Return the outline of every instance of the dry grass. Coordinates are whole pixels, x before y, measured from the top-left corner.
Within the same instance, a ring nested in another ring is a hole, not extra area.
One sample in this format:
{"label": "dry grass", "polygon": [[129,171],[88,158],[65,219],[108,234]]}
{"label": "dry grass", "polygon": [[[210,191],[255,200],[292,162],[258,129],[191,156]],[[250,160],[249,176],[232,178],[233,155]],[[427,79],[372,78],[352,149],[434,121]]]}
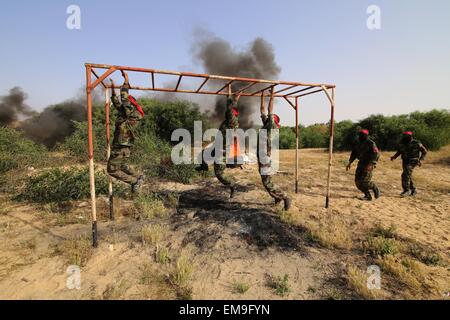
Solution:
{"label": "dry grass", "polygon": [[289,283],[289,277],[286,273],[284,276],[276,276],[268,275],[266,285],[270,288],[274,290],[275,294],[280,295],[278,296],[284,297],[288,295],[292,291],[291,287]]}
{"label": "dry grass", "polygon": [[365,251],[375,257],[379,256],[383,257],[389,255],[393,255],[399,252],[400,244],[394,239],[384,238],[383,236],[379,236],[373,237],[374,236],[369,236],[366,242],[363,243],[363,247]]}
{"label": "dry grass", "polygon": [[66,240],[56,246],[55,254],[63,256],[69,265],[85,266],[88,261],[93,254],[93,250],[92,246],[91,239],[85,236],[80,236],[79,238],[75,238]]}
{"label": "dry grass", "polygon": [[233,292],[239,294],[243,294],[247,292],[250,288],[250,284],[247,283],[242,281],[234,281],[231,285]]}
{"label": "dry grass", "polygon": [[155,224],[151,225],[147,225],[142,228],[141,235],[143,245],[147,245],[149,246],[153,245],[157,245],[164,237],[167,232],[167,227],[164,226],[160,224]]}
{"label": "dry grass", "polygon": [[350,250],[353,246],[351,236],[349,229],[344,220],[337,215],[333,214],[327,214],[320,217],[317,226],[311,228],[311,235],[312,239],[316,239],[321,245],[327,248],[334,248]]}
{"label": "dry grass", "polygon": [[421,283],[425,282],[424,281],[424,276],[420,267],[416,262],[411,259],[407,258],[402,258],[391,255],[386,256],[378,258],[377,263],[381,268],[382,270],[387,272],[394,276],[399,281],[409,287],[410,289],[417,290],[421,288]]}
{"label": "dry grass", "polygon": [[158,245],[156,246],[155,255],[155,260],[157,263],[166,264],[170,262],[170,257],[169,248],[165,247],[167,246]]}
{"label": "dry grass", "polygon": [[136,214],[145,219],[163,218],[168,216],[169,212],[164,205],[163,201],[156,195],[152,194],[140,194],[135,200],[134,202],[136,210]]}
{"label": "dry grass", "polygon": [[102,295],[102,299],[105,300],[118,300],[125,296],[126,291],[130,288],[130,284],[125,281],[126,280],[121,280],[121,281],[114,283],[108,284]]}
{"label": "dry grass", "polygon": [[170,276],[170,280],[172,284],[180,288],[187,287],[191,279],[192,275],[194,271],[194,266],[192,260],[186,255],[182,254],[177,260],[174,268]]}
{"label": "dry grass", "polygon": [[368,275],[364,272],[354,266],[350,265],[347,269],[347,281],[350,289],[356,293],[359,296],[364,299],[381,299],[382,295],[379,289],[369,289],[367,283]]}

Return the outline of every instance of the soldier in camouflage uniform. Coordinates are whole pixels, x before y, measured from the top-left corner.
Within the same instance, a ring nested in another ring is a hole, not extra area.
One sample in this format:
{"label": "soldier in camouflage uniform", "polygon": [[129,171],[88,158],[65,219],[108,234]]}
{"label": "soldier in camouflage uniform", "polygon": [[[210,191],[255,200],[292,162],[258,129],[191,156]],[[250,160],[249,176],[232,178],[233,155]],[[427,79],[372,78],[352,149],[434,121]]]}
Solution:
{"label": "soldier in camouflage uniform", "polygon": [[[232,96],[227,98],[227,105],[225,113],[225,119],[220,126],[219,130],[222,135],[223,139],[223,152],[225,157],[226,151],[226,133],[227,129],[239,129],[239,113],[237,108],[237,104],[239,97]],[[227,167],[225,158],[223,163],[214,162],[214,171],[217,178],[221,183],[230,188],[230,198],[233,198],[237,187],[235,180],[231,177],[224,174]]]}
{"label": "soldier in camouflage uniform", "polygon": [[263,106],[262,108],[261,117],[263,124],[262,130],[266,130],[266,134],[258,135],[258,139],[266,139],[267,147],[267,155],[261,154],[260,155],[259,142],[257,148],[258,165],[263,185],[271,197],[275,200],[275,204],[277,204],[284,200],[284,210],[289,210],[291,206],[291,201],[287,194],[285,193],[276,186],[274,184],[271,179],[273,174],[271,166],[271,139],[272,129],[276,129],[280,127],[279,123],[280,119],[278,115],[275,115],[270,112],[266,115],[263,111]]}
{"label": "soldier in camouflage uniform", "polygon": [[[143,176],[136,171],[129,163],[129,158],[131,154],[131,149],[134,143],[135,137],[135,129],[139,122],[143,116],[131,102],[131,98],[129,95],[129,91],[130,87],[127,74],[122,72],[125,80],[120,90],[120,99],[116,96],[114,88],[112,91],[112,95],[111,99],[114,106],[118,113],[115,125],[115,129],[110,156],[108,162],[107,168],[108,174],[117,179],[131,185],[132,192],[136,193],[143,181]],[[113,85],[115,84],[111,81]]]}
{"label": "soldier in camouflage uniform", "polygon": [[403,132],[403,136],[399,145],[397,153],[391,157],[391,161],[393,161],[401,155],[403,168],[403,172],[401,177],[402,181],[403,192],[401,194],[403,197],[408,195],[415,196],[417,192],[412,177],[413,171],[416,166],[421,166],[421,161],[423,161],[428,151],[421,143],[420,141],[413,139],[413,134],[411,131]]}
{"label": "soldier in camouflage uniform", "polygon": [[357,159],[359,160],[355,174],[355,184],[358,189],[364,193],[364,197],[360,198],[361,200],[372,201],[371,189],[374,193],[375,198],[380,198],[380,191],[376,184],[372,180],[373,171],[379,158],[379,151],[374,141],[373,141],[368,137],[369,133],[366,129],[359,131],[359,142],[355,146],[351,154],[347,167],[346,166],[347,171],[351,169],[351,164]]}

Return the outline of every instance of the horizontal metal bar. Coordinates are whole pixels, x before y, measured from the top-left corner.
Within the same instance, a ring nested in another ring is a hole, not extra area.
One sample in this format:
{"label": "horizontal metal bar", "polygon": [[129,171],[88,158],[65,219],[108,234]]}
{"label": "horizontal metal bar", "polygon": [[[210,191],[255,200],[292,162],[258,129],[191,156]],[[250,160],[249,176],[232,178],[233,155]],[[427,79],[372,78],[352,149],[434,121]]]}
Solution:
{"label": "horizontal metal bar", "polygon": [[297,87],[297,85],[294,85],[290,86],[286,88],[276,91],[275,94],[277,94],[291,89],[295,87]]}
{"label": "horizontal metal bar", "polygon": [[253,86],[257,84],[258,83],[254,82],[250,84],[249,84],[243,88],[235,92],[234,94],[239,94],[243,92]]}
{"label": "horizontal metal bar", "polygon": [[86,63],[84,66],[94,68],[109,69],[113,67],[117,70],[131,71],[138,72],[150,73],[172,75],[190,77],[206,78],[222,80],[231,80],[243,82],[252,82],[272,84],[294,85],[301,86],[309,86],[318,87],[325,86],[327,89],[336,87],[335,85],[329,84],[318,84],[286,81],[268,80],[248,78],[213,75],[195,73],[185,72],[181,72],[162,70],[143,68],[132,67],[126,66],[117,66],[101,64]]}
{"label": "horizontal metal bar", "polygon": [[276,86],[276,84],[273,84],[263,89],[257,91],[251,94],[251,96],[258,95],[256,94],[261,93]]}
{"label": "horizontal metal bar", "polygon": [[[154,88],[150,87],[134,86],[130,86],[130,89],[134,90],[151,91],[171,92],[174,93],[195,93],[199,94],[216,95],[222,95],[226,96],[229,94],[226,92],[222,92],[218,93],[215,91],[207,91],[185,90],[181,90],[179,89],[177,90],[169,88]],[[241,96],[251,97],[255,97],[253,94],[249,93],[241,93]],[[287,96],[283,95],[274,95],[274,98],[284,98]],[[269,92],[262,95],[265,97],[270,97],[270,93]],[[116,85],[113,88],[118,89],[122,86]],[[109,84],[108,88],[112,88],[111,84],[110,86]],[[322,89],[321,89],[317,91],[322,91]]]}
{"label": "horizontal metal bar", "polygon": [[287,96],[302,92],[306,91],[310,89],[315,88],[314,86],[309,86],[309,87],[301,89],[302,90],[295,91],[287,94]]}
{"label": "horizontal metal bar", "polygon": [[221,91],[223,90],[229,86],[235,81],[233,80],[231,80],[227,82],[221,89],[216,92],[217,93],[223,92]]}
{"label": "horizontal metal bar", "polygon": [[295,98],[301,97],[316,93],[323,91],[323,89],[318,89],[320,90],[317,90],[303,94],[295,96]]}

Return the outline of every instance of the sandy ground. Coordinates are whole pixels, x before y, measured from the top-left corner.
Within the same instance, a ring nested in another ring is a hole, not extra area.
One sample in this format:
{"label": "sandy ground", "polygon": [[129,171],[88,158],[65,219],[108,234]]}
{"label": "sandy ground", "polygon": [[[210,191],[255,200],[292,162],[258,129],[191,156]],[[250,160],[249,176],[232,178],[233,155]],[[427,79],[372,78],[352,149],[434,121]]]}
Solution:
{"label": "sandy ground", "polygon": [[[331,206],[328,210],[324,208],[327,165],[327,154],[322,150],[300,150],[300,194],[294,194],[294,151],[281,151],[281,172],[273,179],[294,198],[294,208],[285,216],[263,190],[256,168],[248,165],[242,170],[236,169],[231,172],[246,189],[231,200],[214,177],[206,178],[193,185],[183,185],[161,181],[149,188],[159,192],[177,192],[179,196],[178,204],[169,217],[136,221],[131,201],[120,200],[116,207],[116,221],[107,221],[107,199],[99,198],[99,223],[100,247],[89,253],[89,259],[81,268],[81,288],[71,290],[66,287],[68,260],[66,254],[57,248],[69,240],[90,233],[89,206],[87,202],[72,203],[68,209],[11,202],[6,194],[1,196],[0,226],[0,299],[171,299],[187,297],[170,281],[180,255],[188,258],[192,273],[187,285],[188,297],[196,299],[293,299],[358,298],[345,281],[345,271],[348,264],[364,268],[373,263],[361,249],[361,243],[374,225],[393,226],[403,240],[415,241],[440,254],[445,264],[438,267],[426,267],[426,276],[435,281],[442,294],[450,288],[450,274],[447,262],[450,256],[449,232],[450,228],[450,147],[438,153],[431,153],[423,167],[416,170],[415,175],[419,193],[415,198],[400,198],[401,186],[401,161],[389,162],[389,154],[383,154],[374,174],[374,179],[382,191],[383,197],[373,202],[362,202],[355,197],[360,196],[353,183],[353,172],[345,172],[345,164],[348,154],[336,154],[334,160]],[[170,262],[163,264],[155,262],[155,245],[142,244],[141,230],[144,226],[156,224],[166,226],[166,232],[158,245],[169,249]],[[308,236],[313,229],[321,230],[336,229],[331,234],[331,246],[308,241]],[[287,295],[281,296],[267,284],[270,277],[283,277],[288,275],[289,291]],[[383,291],[386,298],[406,298],[401,287],[389,284]],[[237,293],[233,286],[238,283],[246,283],[250,288],[244,293]],[[437,296],[422,292],[412,297],[433,298]]]}

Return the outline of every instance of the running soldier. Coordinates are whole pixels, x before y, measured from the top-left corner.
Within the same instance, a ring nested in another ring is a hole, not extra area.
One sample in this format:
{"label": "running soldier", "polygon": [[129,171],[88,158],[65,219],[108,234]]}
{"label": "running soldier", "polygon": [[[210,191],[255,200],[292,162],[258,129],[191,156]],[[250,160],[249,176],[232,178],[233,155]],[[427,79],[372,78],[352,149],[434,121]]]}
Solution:
{"label": "running soldier", "polygon": [[399,144],[397,153],[391,157],[391,161],[395,161],[401,154],[403,171],[401,176],[403,192],[401,194],[402,197],[409,196],[415,196],[417,193],[417,191],[412,178],[413,171],[417,166],[421,166],[422,162],[425,158],[428,151],[422,144],[420,141],[413,139],[413,134],[410,130],[406,132],[404,132],[400,143]]}
{"label": "running soldier", "polygon": [[377,185],[372,180],[373,171],[379,158],[379,151],[374,141],[369,138],[369,131],[364,129],[359,131],[358,142],[355,146],[351,154],[346,170],[350,170],[353,162],[357,159],[359,160],[355,174],[355,184],[358,189],[364,193],[364,197],[360,198],[361,200],[370,201],[372,200],[372,196],[370,192],[372,190],[376,199],[380,197],[381,193]]}

